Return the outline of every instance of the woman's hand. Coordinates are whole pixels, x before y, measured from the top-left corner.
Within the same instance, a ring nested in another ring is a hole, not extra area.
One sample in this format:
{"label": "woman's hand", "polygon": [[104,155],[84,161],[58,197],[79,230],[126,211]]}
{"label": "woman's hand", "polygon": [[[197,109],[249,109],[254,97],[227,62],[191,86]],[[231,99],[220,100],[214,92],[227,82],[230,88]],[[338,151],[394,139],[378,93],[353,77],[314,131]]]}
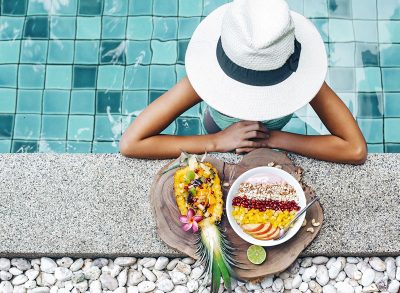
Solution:
{"label": "woman's hand", "polygon": [[217,151],[222,152],[236,151],[236,153],[247,153],[257,148],[267,147],[267,140],[269,136],[269,132],[265,125],[259,122],[249,121],[242,121],[235,123],[223,130],[216,134]]}

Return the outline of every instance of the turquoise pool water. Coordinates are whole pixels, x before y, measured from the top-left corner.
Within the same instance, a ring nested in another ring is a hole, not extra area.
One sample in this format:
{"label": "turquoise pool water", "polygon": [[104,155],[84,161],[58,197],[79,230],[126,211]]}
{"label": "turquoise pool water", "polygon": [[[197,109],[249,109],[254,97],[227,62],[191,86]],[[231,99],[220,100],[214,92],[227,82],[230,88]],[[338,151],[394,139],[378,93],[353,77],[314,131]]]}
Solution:
{"label": "turquoise pool water", "polygon": [[[172,86],[185,75],[184,56],[187,45],[192,33],[202,18],[227,1],[223,0],[0,0],[0,152],[117,152],[120,135],[140,111]],[[367,140],[370,152],[400,152],[400,0],[290,0],[290,7],[310,18],[322,34],[329,57],[329,70],[327,81],[349,107],[356,118]],[[328,133],[310,107],[306,107],[298,111],[284,130],[306,134]],[[186,112],[163,132],[185,135],[200,133],[199,105]]]}

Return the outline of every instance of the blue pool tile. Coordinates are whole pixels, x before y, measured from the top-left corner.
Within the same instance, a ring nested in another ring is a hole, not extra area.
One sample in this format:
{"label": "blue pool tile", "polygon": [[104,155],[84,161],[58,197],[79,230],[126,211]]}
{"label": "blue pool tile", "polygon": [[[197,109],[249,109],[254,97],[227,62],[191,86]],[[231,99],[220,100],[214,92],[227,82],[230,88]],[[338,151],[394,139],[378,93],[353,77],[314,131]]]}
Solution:
{"label": "blue pool tile", "polygon": [[28,7],[27,14],[30,15],[48,15],[49,9],[43,2],[35,1],[28,1]]}
{"label": "blue pool tile", "polygon": [[368,153],[383,153],[384,151],[384,145],[382,144],[367,144]]}
{"label": "blue pool tile", "polygon": [[398,21],[387,21],[380,20],[378,23],[379,41],[382,43],[399,43],[400,41],[400,22]]}
{"label": "blue pool tile", "polygon": [[179,16],[191,17],[194,16],[200,16],[202,15],[202,11],[203,5],[202,1],[196,0],[179,0]]}
{"label": "blue pool tile", "polygon": [[104,0],[104,8],[103,15],[125,16],[126,16],[128,12],[128,0],[117,0],[119,1],[111,0]]}
{"label": "blue pool tile", "polygon": [[152,53],[153,51],[152,62],[154,64],[175,64],[177,60],[177,43],[176,41],[172,41],[162,42],[157,40],[153,40],[151,43]]}
{"label": "blue pool tile", "polygon": [[13,139],[11,152],[14,153],[33,153],[37,152],[38,148],[38,144],[37,141],[32,141],[18,140],[14,140]]}
{"label": "blue pool tile", "polygon": [[385,117],[400,117],[400,93],[385,93],[384,96],[384,105]]}
{"label": "blue pool tile", "polygon": [[177,77],[177,81],[179,81],[183,78],[186,77],[187,74],[186,73],[185,66],[183,65],[177,64],[175,67],[175,69]]}
{"label": "blue pool tile", "polygon": [[360,128],[364,136],[367,143],[381,143],[383,140],[383,119],[378,119],[358,118],[357,121],[359,127],[360,125]]}
{"label": "blue pool tile", "polygon": [[189,41],[190,40],[183,40],[178,42],[178,55],[177,62],[180,63],[184,64],[185,60],[185,56]]}
{"label": "blue pool tile", "polygon": [[[161,134],[166,135],[175,135],[177,131],[176,132],[177,127],[177,123],[176,122],[172,122],[168,127],[161,132]],[[198,134],[200,133],[199,131]]]}
{"label": "blue pool tile", "polygon": [[[298,131],[303,131],[301,127],[302,123],[306,123],[306,131],[307,135],[322,135],[329,134],[329,132],[321,121],[318,117],[306,117],[302,119],[297,117],[293,117],[298,125],[299,129],[295,130]],[[298,120],[295,119],[300,119]]]}
{"label": "blue pool tile", "polygon": [[357,117],[366,118],[377,118],[382,117],[384,108],[382,95],[383,94],[374,92],[372,93],[358,93],[358,108]]}
{"label": "blue pool tile", "polygon": [[96,113],[104,114],[107,113],[121,113],[121,92],[117,91],[99,91],[97,92],[96,105]]}
{"label": "blue pool tile", "polygon": [[41,116],[36,114],[16,114],[15,117],[15,123],[13,139],[38,139],[39,137],[41,125]]}
{"label": "blue pool tile", "polygon": [[153,36],[152,34],[153,39],[166,40],[174,40],[177,38],[178,24],[177,18],[153,17],[153,21],[154,25]]}
{"label": "blue pool tile", "polygon": [[367,20],[353,20],[354,32],[355,37],[355,41],[362,42],[378,42],[378,36],[377,21]]}
{"label": "blue pool tile", "polygon": [[75,41],[75,50],[74,63],[77,64],[98,64],[99,60],[99,54],[98,54],[100,46],[100,42],[95,40],[89,41],[77,40],[79,41]]}
{"label": "blue pool tile", "polygon": [[77,17],[77,24],[76,39],[85,39],[87,40],[98,39],[100,38],[101,28],[101,18],[99,17]]}
{"label": "blue pool tile", "polygon": [[286,125],[283,129],[285,131],[300,134],[306,134],[306,123],[300,119],[298,118],[292,118]]}
{"label": "blue pool tile", "polygon": [[20,88],[43,89],[44,85],[45,75],[45,66],[43,65],[35,65],[21,64],[20,66],[19,64],[18,83],[18,87]]}
{"label": "blue pool tile", "polygon": [[201,130],[201,124],[200,119],[196,118],[189,118],[179,117],[176,121],[176,135],[187,136],[193,135],[197,135]]}
{"label": "blue pool tile", "polygon": [[149,104],[156,100],[157,99],[167,91],[155,91],[153,90],[149,92]]}
{"label": "blue pool tile", "polygon": [[73,69],[73,88],[95,88],[96,86],[97,72],[97,67],[95,66],[83,66],[76,65]]}
{"label": "blue pool tile", "polygon": [[130,65],[134,64],[141,65],[147,65],[151,63],[152,53],[151,48],[150,41],[126,41],[126,63]]}
{"label": "blue pool tile", "polygon": [[16,98],[16,90],[14,89],[8,89],[0,88],[0,113],[13,113],[15,112]]}
{"label": "blue pool tile", "polygon": [[400,67],[400,44],[380,44],[380,63],[382,67],[392,67],[397,66],[395,67]]}
{"label": "blue pool tile", "polygon": [[0,126],[1,124],[0,131],[0,139],[9,138],[11,138],[12,137],[14,121],[14,115],[6,114],[0,114]]}
{"label": "blue pool tile", "polygon": [[213,0],[211,1],[204,1],[203,14],[205,16],[209,14],[217,8],[228,2],[231,2],[228,0]]}
{"label": "blue pool tile", "polygon": [[124,89],[139,90],[141,89],[144,90],[148,88],[149,70],[149,66],[127,66],[125,70]]}
{"label": "blue pool tile", "polygon": [[121,116],[117,115],[110,115],[106,116],[98,115],[95,118],[95,140],[103,140],[110,141],[119,140],[121,136],[122,132],[121,123]]}
{"label": "blue pool tile", "polygon": [[101,43],[100,54],[100,63],[103,64],[125,64],[125,41],[102,41]]}
{"label": "blue pool tile", "polygon": [[119,146],[118,142],[108,142],[96,141],[94,142],[93,143],[93,152],[98,153],[118,153],[119,151]]}
{"label": "blue pool tile", "polygon": [[42,16],[30,16],[32,17],[27,17],[26,20],[24,30],[24,37],[28,39],[28,38],[35,39],[48,39],[49,37],[49,21],[48,17]]}
{"label": "blue pool tile", "polygon": [[354,68],[347,68],[333,67],[329,69],[330,84],[335,91],[340,92],[353,92],[355,88],[355,75]]}
{"label": "blue pool tile", "polygon": [[336,19],[330,18],[329,21],[329,35],[330,41],[339,42],[349,42],[354,41],[353,27],[352,20],[340,19]]}
{"label": "blue pool tile", "polygon": [[174,66],[156,65],[151,65],[150,68],[150,88],[155,89],[163,89],[167,90],[171,88],[176,82],[176,74],[174,68]]}
{"label": "blue pool tile", "polygon": [[65,153],[66,149],[66,141],[58,141],[44,140],[40,140],[42,141],[38,141],[38,152],[43,153]]}
{"label": "blue pool tile", "polygon": [[348,93],[350,92],[344,93],[338,92],[337,94],[340,98],[345,104],[353,114],[353,116],[355,116],[357,108],[357,104],[358,104],[357,100],[356,95],[355,93]]}
{"label": "blue pool tile", "polygon": [[376,19],[377,7],[377,5],[376,0],[352,0],[352,10],[353,18],[358,19]]}
{"label": "blue pool tile", "polygon": [[400,122],[400,118],[385,118],[384,121],[384,130],[385,128],[384,134],[385,142],[394,143],[400,143],[400,133],[399,128]]}
{"label": "blue pool tile", "polygon": [[103,10],[104,0],[79,0],[79,6],[78,11],[79,15],[92,15],[90,16],[97,15],[101,15]]}
{"label": "blue pool tile", "polygon": [[195,30],[199,24],[200,22],[200,17],[191,17],[187,18],[179,18],[178,34],[178,38],[181,39],[187,39],[191,38],[192,35]]}
{"label": "blue pool tile", "polygon": [[38,113],[40,114],[42,110],[42,90],[18,90],[17,107],[17,113]]}
{"label": "blue pool tile", "polygon": [[355,57],[355,43],[330,43],[329,46],[329,58],[328,58],[330,67],[331,66],[342,67],[354,67],[355,64],[354,59],[355,61],[354,55]]}
{"label": "blue pool tile", "polygon": [[70,64],[73,62],[74,52],[74,41],[70,40],[51,40],[53,41],[49,41],[48,54],[48,56],[47,63],[54,64]]}
{"label": "blue pool tile", "polygon": [[11,149],[11,140],[0,140],[0,153],[10,153]]}
{"label": "blue pool tile", "polygon": [[41,139],[51,139],[58,140],[60,139],[65,140],[67,135],[67,131],[68,117],[67,115],[44,115],[43,114],[42,119],[41,136],[40,134]]}
{"label": "blue pool tile", "polygon": [[136,116],[147,107],[148,103],[148,92],[146,91],[126,91],[123,93],[122,108],[122,114],[127,115],[131,114]]}
{"label": "blue pool tile", "polygon": [[352,7],[351,0],[328,0],[329,14],[331,17],[346,18],[351,18],[352,16]]}
{"label": "blue pool tile", "polygon": [[400,91],[400,68],[382,68],[382,78],[384,91]]}
{"label": "blue pool tile", "polygon": [[27,10],[27,0],[2,0],[1,3],[1,13],[4,15],[25,15]]}
{"label": "blue pool tile", "polygon": [[286,0],[286,1],[288,4],[290,9],[301,14],[304,14],[304,1],[294,0]]}
{"label": "blue pool tile", "polygon": [[321,36],[324,42],[328,42],[329,40],[329,36],[328,31],[329,27],[329,23],[327,18],[322,19],[320,18],[314,18],[309,20],[315,25]]}
{"label": "blue pool tile", "polygon": [[137,40],[150,40],[152,35],[153,28],[153,24],[152,17],[150,16],[137,16],[135,17],[129,17],[128,19],[127,32],[127,37],[128,39]]}
{"label": "blue pool tile", "polygon": [[17,81],[17,65],[0,65],[0,86],[9,87],[16,87]]}
{"label": "blue pool tile", "polygon": [[20,59],[21,63],[45,63],[46,61],[48,45],[48,41],[40,40],[23,40],[21,46],[21,55]]}
{"label": "blue pool tile", "polygon": [[71,141],[67,141],[66,151],[69,153],[90,153],[92,148],[92,144],[91,142]]}
{"label": "blue pool tile", "polygon": [[187,117],[194,117],[199,118],[200,116],[200,105],[198,104],[196,105],[195,105],[190,108],[183,113],[182,116]]}
{"label": "blue pool tile", "polygon": [[400,4],[398,0],[378,0],[378,6],[377,4],[378,12],[378,19],[400,19]]}
{"label": "blue pool tile", "polygon": [[53,39],[59,40],[66,39],[75,39],[76,27],[76,18],[74,17],[52,16],[51,15],[50,24],[50,38]]}
{"label": "blue pool tile", "polygon": [[68,128],[67,139],[69,140],[90,141],[90,143],[93,139],[94,117],[95,116],[77,115],[70,115],[68,121]]}
{"label": "blue pool tile", "polygon": [[74,90],[71,92],[70,113],[73,114],[94,114],[95,110],[95,91],[93,90]]}
{"label": "blue pool tile", "polygon": [[366,67],[364,68],[356,68],[356,90],[359,91],[364,91],[369,92],[380,91],[382,90],[381,75],[380,68],[378,67]]}
{"label": "blue pool tile", "polygon": [[135,0],[133,1],[129,1],[129,15],[152,15],[152,9],[153,1],[145,0]]}
{"label": "blue pool tile", "polygon": [[17,63],[19,62],[20,48],[20,41],[16,40],[14,41],[0,41],[0,64],[11,63]]}
{"label": "blue pool tile", "polygon": [[[126,26],[127,18],[125,17],[109,17],[105,16],[103,17],[102,26],[102,38],[105,39],[125,39],[126,31]],[[117,3],[119,2],[114,2]]]}
{"label": "blue pool tile", "polygon": [[400,144],[393,144],[387,143],[389,144],[385,144],[385,152],[388,153],[400,153]]}
{"label": "blue pool tile", "polygon": [[0,31],[0,39],[3,40],[12,40],[21,39],[22,35],[24,22],[25,18],[23,17],[13,17],[1,16],[0,19],[0,27],[3,27]]}
{"label": "blue pool tile", "polygon": [[324,17],[328,17],[328,8],[327,1],[325,0],[304,0],[304,16],[309,17],[307,18]]}
{"label": "blue pool tile", "polygon": [[372,66],[379,66],[379,56],[378,45],[375,43],[357,43],[356,46],[356,50],[355,57],[356,65],[357,67]]}
{"label": "blue pool tile", "polygon": [[163,16],[176,16],[178,13],[178,1],[176,0],[153,0],[153,13],[154,15]]}
{"label": "blue pool tile", "polygon": [[59,5],[57,5],[57,2],[51,2],[54,3],[49,11],[49,14],[54,15],[72,16],[76,16],[77,14],[78,8],[77,1],[79,0],[70,0],[66,1],[59,1]]}
{"label": "blue pool tile", "polygon": [[55,90],[45,90],[43,96],[43,111],[44,113],[53,114],[68,114],[69,111],[70,93],[69,91]]}
{"label": "blue pool tile", "polygon": [[112,65],[105,65],[103,66],[99,66],[98,69],[98,73],[97,88],[100,89],[105,89],[110,90],[108,89],[117,90],[121,90],[123,85],[124,78],[124,66]]}
{"label": "blue pool tile", "polygon": [[57,89],[69,89],[71,88],[72,76],[72,66],[62,65],[47,65],[46,68],[46,80],[45,84],[46,88]]}

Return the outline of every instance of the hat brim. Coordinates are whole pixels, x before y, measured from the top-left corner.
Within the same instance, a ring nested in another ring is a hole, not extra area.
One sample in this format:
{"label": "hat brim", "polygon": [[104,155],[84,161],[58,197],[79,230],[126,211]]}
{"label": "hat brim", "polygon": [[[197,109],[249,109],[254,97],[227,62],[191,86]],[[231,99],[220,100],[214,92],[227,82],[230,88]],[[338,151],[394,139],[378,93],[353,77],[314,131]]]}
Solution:
{"label": "hat brim", "polygon": [[209,105],[218,111],[229,116],[245,120],[260,121],[278,118],[293,113],[311,101],[320,89],[325,79],[327,70],[327,58],[324,43],[319,33],[313,24],[305,17],[291,10],[291,15],[294,23],[296,39],[301,43],[302,48],[299,63],[297,70],[281,83],[270,86],[252,86],[237,81],[226,75],[219,65],[216,54],[217,43],[220,36],[223,16],[230,3],[216,9],[202,21],[196,29],[189,43],[185,58],[185,67],[188,78],[198,95]]}

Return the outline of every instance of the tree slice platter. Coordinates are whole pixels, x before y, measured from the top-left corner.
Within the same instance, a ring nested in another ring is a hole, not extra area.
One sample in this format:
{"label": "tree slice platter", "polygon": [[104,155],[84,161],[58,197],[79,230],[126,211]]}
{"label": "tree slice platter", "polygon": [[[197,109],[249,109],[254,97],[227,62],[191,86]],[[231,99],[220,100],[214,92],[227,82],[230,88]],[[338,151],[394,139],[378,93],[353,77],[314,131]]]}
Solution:
{"label": "tree slice platter", "polygon": [[[233,247],[237,248],[235,259],[242,263],[242,269],[235,268],[238,278],[245,280],[249,280],[258,279],[267,275],[278,273],[283,271],[291,265],[305,248],[312,242],[319,232],[323,222],[323,209],[318,201],[307,212],[306,217],[307,221],[307,225],[299,230],[297,234],[288,241],[278,246],[266,248],[267,252],[267,259],[262,265],[255,265],[250,263],[247,258],[246,252],[250,244],[241,239],[230,226],[226,215],[219,224]],[[172,161],[158,172],[156,176],[150,191],[151,203],[156,220],[158,233],[162,240],[169,246],[191,257],[196,258],[195,249],[195,237],[192,233],[183,231],[178,218],[179,212],[175,200],[173,189],[173,177],[176,169],[170,170],[162,175],[175,161]],[[226,198],[229,188],[236,178],[246,171],[253,168],[261,166],[266,166],[272,162],[276,166],[292,174],[302,185],[308,202],[314,196],[314,192],[310,187],[305,185],[301,180],[303,169],[295,166],[285,153],[267,149],[258,149],[244,156],[241,162],[236,165],[226,163],[213,157],[208,156],[206,160],[213,164],[217,169],[222,182],[224,198]],[[307,228],[311,227],[312,218],[322,224],[314,229],[314,233],[306,232]]]}

